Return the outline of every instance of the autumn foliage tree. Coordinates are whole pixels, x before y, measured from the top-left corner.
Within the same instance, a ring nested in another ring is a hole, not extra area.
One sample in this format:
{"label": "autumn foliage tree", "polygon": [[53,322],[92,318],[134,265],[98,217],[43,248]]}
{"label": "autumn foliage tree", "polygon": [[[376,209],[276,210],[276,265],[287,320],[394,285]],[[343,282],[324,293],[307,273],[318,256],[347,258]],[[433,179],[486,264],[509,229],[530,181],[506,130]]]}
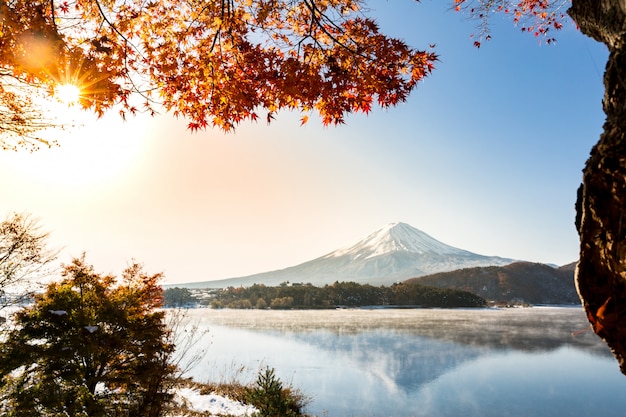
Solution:
{"label": "autumn foliage tree", "polygon": [[97,274],[83,259],[76,259],[63,270],[64,280],[49,285],[45,293],[36,297],[35,304],[15,314],[15,325],[0,345],[0,413],[5,416],[120,416],[161,417],[170,398],[169,390],[175,370],[169,361],[174,349],[170,339],[170,332],[164,322],[164,311],[157,310],[161,301],[161,287],[157,285],[160,275],[146,275],[138,264],[130,265],[119,278]]}
{"label": "autumn foliage tree", "polygon": [[15,79],[47,84],[52,92],[58,84],[69,83],[81,86],[81,106],[101,114],[117,103],[122,116],[140,111],[154,112],[162,107],[176,115],[188,118],[191,131],[214,125],[229,131],[243,120],[263,117],[269,121],[280,109],[299,109],[306,113],[314,111],[320,114],[324,124],[342,123],[346,114],[352,112],[369,112],[374,103],[387,108],[405,100],[418,81],[431,71],[437,58],[434,53],[413,49],[400,40],[381,34],[375,21],[361,14],[361,0],[180,0],[164,2],[89,0],[13,0],[0,3],[0,68]]}

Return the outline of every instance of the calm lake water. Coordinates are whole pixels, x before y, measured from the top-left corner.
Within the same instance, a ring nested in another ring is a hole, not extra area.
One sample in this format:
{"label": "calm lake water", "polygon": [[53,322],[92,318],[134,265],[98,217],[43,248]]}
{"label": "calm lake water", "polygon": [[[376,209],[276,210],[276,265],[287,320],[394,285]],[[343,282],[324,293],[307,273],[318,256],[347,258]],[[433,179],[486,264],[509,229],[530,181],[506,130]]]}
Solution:
{"label": "calm lake water", "polygon": [[589,326],[580,308],[535,307],[514,309],[449,310],[338,310],[316,311],[224,310],[200,309],[189,310],[189,321],[208,331],[193,347],[206,350],[204,359],[188,373],[198,380],[225,381],[237,378],[243,382],[254,381],[258,370],[267,366],[275,368],[277,375],[313,399],[305,411],[318,416],[343,417],[478,416],[482,417],[529,416],[621,416],[626,415],[626,377],[619,372],[617,364],[606,347],[592,332],[574,333]]}

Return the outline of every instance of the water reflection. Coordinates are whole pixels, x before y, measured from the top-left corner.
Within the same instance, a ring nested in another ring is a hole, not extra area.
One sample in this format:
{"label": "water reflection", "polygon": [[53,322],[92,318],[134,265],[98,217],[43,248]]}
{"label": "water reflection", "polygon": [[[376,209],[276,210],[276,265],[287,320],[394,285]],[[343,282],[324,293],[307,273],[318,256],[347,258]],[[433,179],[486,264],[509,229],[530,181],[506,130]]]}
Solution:
{"label": "water reflection", "polygon": [[360,310],[300,312],[195,310],[192,318],[210,329],[209,360],[193,371],[195,377],[215,379],[215,370],[221,366],[223,379],[224,366],[244,365],[253,373],[261,366],[273,366],[281,378],[315,397],[308,411],[318,415],[341,416],[584,416],[588,415],[621,416],[626,408],[626,399],[622,398],[626,382],[603,343],[589,332],[576,336],[571,333],[589,326],[581,310],[570,308],[534,308],[519,310]]}
{"label": "water reflection", "polygon": [[434,380],[452,368],[458,367],[463,363],[488,353],[489,349],[464,346],[459,344],[412,335],[394,330],[377,329],[361,333],[340,336],[326,331],[313,331],[306,333],[282,333],[282,337],[294,339],[325,352],[330,352],[341,362],[352,362],[354,366],[377,377],[388,386],[395,390],[408,391]]}

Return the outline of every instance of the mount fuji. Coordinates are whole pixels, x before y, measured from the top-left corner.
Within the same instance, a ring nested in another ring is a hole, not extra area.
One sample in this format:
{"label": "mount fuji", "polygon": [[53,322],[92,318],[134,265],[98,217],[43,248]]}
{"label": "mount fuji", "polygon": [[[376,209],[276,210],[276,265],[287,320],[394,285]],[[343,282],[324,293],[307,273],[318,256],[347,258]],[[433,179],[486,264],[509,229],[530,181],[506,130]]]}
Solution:
{"label": "mount fuji", "polygon": [[345,281],[354,281],[362,284],[381,285],[388,285],[411,278],[441,272],[445,272],[465,268],[483,266],[498,266],[510,264],[515,260],[492,256],[484,256],[450,246],[407,224],[400,223],[390,223],[349,247],[336,250],[323,256],[301,264],[283,269],[242,277],[220,280],[189,283],[180,285],[189,288],[222,288],[230,286],[250,286],[256,283],[271,286],[276,286],[284,282],[299,283],[310,283],[317,286]]}

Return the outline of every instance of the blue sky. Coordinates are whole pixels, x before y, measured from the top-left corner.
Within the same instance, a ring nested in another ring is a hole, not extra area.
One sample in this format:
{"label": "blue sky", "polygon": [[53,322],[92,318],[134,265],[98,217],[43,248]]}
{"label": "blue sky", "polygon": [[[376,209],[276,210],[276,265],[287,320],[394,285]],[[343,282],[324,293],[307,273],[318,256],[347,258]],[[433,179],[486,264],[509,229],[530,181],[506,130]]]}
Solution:
{"label": "blue sky", "polygon": [[376,1],[368,3],[383,30],[421,49],[434,43],[441,60],[433,74],[423,81],[404,104],[388,110],[377,109],[369,115],[351,115],[344,126],[323,128],[315,116],[302,128],[297,113],[280,113],[274,123],[244,123],[231,135],[212,130],[191,135],[184,123],[166,115],[155,118],[141,116],[122,124],[114,114],[97,121],[86,120],[83,128],[60,134],[61,147],[32,154],[7,152],[0,154],[1,193],[0,212],[27,211],[40,219],[42,225],[52,233],[52,244],[63,248],[60,259],[65,262],[85,251],[89,260],[102,272],[119,272],[132,258],[144,263],[149,272],[163,271],[170,283],[235,277],[294,265],[351,244],[389,222],[404,221],[448,244],[478,253],[561,265],[577,259],[578,243],[574,225],[574,201],[584,162],[600,134],[604,118],[601,107],[603,70],[607,54],[604,47],[580,34],[572,24],[566,22],[554,46],[542,45],[501,16],[493,19],[493,39],[478,49],[472,46],[474,24],[439,1]]}

